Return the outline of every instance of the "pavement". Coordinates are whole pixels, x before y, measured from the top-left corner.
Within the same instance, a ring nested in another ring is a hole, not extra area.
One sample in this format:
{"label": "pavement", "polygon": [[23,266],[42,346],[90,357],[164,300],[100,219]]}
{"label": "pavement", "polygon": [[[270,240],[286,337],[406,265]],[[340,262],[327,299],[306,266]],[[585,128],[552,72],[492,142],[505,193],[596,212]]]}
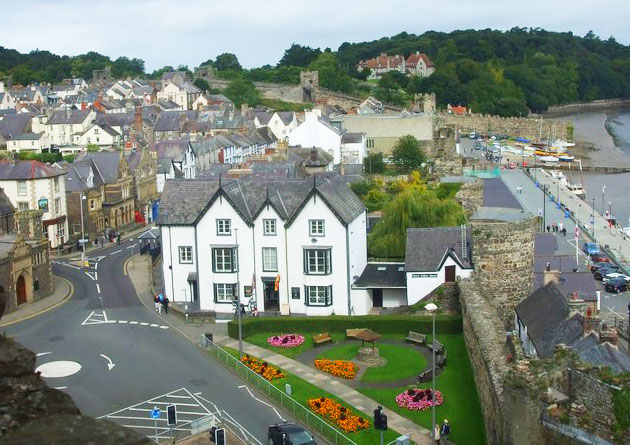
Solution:
{"label": "pavement", "polygon": [[[376,401],[367,397],[349,386],[330,376],[300,362],[244,341],[243,346],[243,352],[260,358],[272,364],[295,374],[324,390],[347,402],[355,408],[369,415],[375,407],[381,405]],[[208,323],[187,323],[185,319],[171,311],[169,315],[162,314],[161,318],[172,328],[178,331],[192,342],[198,344],[201,335],[209,332],[213,333],[215,344],[235,349],[239,348],[238,341],[228,337],[226,324]],[[153,296],[151,284],[150,257],[137,255],[131,259],[127,268],[131,280],[142,302],[146,308],[153,311]],[[388,419],[388,426],[399,433],[409,436],[416,444],[422,445],[431,443],[429,430],[422,427],[390,410],[385,409]]]}

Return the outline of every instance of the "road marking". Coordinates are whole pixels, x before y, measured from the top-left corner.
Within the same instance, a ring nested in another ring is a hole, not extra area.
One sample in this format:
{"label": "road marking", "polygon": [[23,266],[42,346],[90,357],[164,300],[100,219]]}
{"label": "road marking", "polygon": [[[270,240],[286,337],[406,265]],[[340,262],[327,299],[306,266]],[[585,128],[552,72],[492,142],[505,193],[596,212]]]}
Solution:
{"label": "road marking", "polygon": [[67,389],[67,386],[57,386],[59,387],[54,387],[54,389],[60,390]]}
{"label": "road marking", "polygon": [[100,286],[97,282],[96,286],[97,288],[97,292],[100,293],[101,293]]}
{"label": "road marking", "polygon": [[115,365],[111,359],[107,356],[103,354],[101,354],[99,355],[108,361],[107,367],[108,365],[108,370],[111,371],[115,366]]}
{"label": "road marking", "polygon": [[166,396],[172,398],[180,398],[187,399],[191,399],[191,396],[175,395],[170,394]]}
{"label": "road marking", "polygon": [[50,354],[53,352],[51,351],[47,351],[49,352],[45,352],[37,353],[36,356],[39,357]]}
{"label": "road marking", "polygon": [[98,266],[99,263],[97,261],[94,266],[94,269],[97,270]]}
{"label": "road marking", "polygon": [[150,324],[146,322],[141,322],[140,325],[144,326],[148,326]]}
{"label": "road marking", "polygon": [[94,277],[90,272],[86,272],[84,273],[94,281],[96,281],[95,275]]}
{"label": "road marking", "polygon": [[98,274],[96,270],[94,273],[94,279],[97,280],[98,279],[98,275],[96,274]]}
{"label": "road marking", "polygon": [[240,389],[245,388],[247,391],[253,399],[271,408],[282,421],[286,421],[285,420],[276,409],[275,407],[264,401],[256,397],[255,396],[249,388],[245,385],[241,385],[237,387]]}
{"label": "road marking", "polygon": [[118,323],[123,324],[125,324],[129,322],[126,320],[118,320]]}
{"label": "road marking", "polygon": [[130,321],[129,324],[138,324],[138,322],[136,321]]}
{"label": "road marking", "polygon": [[47,378],[58,378],[67,377],[75,374],[80,371],[82,367],[79,363],[72,361],[53,361],[41,365],[36,368],[34,372],[41,374],[42,377]]}
{"label": "road marking", "polygon": [[88,316],[81,324],[82,325],[86,325],[88,320],[91,318],[94,313],[94,311],[92,311]]}
{"label": "road marking", "polygon": [[111,255],[109,256],[114,255],[118,253],[122,252],[122,250],[119,250],[115,251],[109,254]]}
{"label": "road marking", "polygon": [[607,309],[608,309],[613,313],[619,317],[623,319],[624,319],[624,316],[623,316],[612,309],[613,308],[607,307]]}
{"label": "road marking", "polygon": [[134,247],[136,245],[134,244],[131,245],[125,248],[129,249]]}
{"label": "road marking", "polygon": [[157,327],[160,325],[154,324],[150,324],[151,327]]}
{"label": "road marking", "polygon": [[167,329],[170,327],[166,326],[160,326],[161,329]]}
{"label": "road marking", "polygon": [[83,268],[76,266],[66,263],[56,263],[58,264],[66,266],[77,270],[81,270]]}

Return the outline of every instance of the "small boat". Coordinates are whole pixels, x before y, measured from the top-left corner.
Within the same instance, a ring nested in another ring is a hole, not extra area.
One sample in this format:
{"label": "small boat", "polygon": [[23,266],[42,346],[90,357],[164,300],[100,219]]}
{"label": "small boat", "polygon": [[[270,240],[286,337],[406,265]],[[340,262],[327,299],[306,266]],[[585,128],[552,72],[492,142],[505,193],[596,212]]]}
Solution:
{"label": "small boat", "polygon": [[559,162],[559,160],[557,157],[553,156],[542,156],[538,158],[540,159],[539,160],[546,163],[554,164]]}
{"label": "small boat", "polygon": [[565,162],[571,162],[575,159],[574,156],[568,155],[559,155],[558,158],[560,161]]}
{"label": "small boat", "polygon": [[576,196],[580,198],[585,198],[586,194],[586,193],[581,183],[577,183],[575,184],[567,184],[567,187],[570,192]]}

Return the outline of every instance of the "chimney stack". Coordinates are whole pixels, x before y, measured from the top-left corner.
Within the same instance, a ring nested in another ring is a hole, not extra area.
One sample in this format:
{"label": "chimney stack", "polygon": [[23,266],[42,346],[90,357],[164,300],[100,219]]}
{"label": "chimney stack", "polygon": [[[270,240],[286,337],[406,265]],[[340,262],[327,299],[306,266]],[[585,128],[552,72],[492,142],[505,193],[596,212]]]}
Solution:
{"label": "chimney stack", "polygon": [[242,116],[246,116],[247,115],[249,111],[249,107],[248,104],[244,103],[242,104],[241,105],[241,112]]}
{"label": "chimney stack", "polygon": [[312,163],[316,163],[318,159],[318,151],[316,147],[312,147],[311,151],[311,155],[310,158]]}
{"label": "chimney stack", "polygon": [[551,270],[549,265],[543,273],[544,280],[543,283],[544,286],[552,282],[559,286],[559,279],[561,272],[557,270]]}

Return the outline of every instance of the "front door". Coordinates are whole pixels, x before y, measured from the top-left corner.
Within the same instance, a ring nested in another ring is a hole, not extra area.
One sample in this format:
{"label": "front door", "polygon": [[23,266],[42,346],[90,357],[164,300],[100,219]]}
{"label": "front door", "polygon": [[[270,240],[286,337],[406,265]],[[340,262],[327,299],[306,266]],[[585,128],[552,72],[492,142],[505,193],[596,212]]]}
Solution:
{"label": "front door", "polygon": [[17,281],[16,285],[17,303],[19,305],[26,303],[27,299],[26,298],[26,287],[24,278],[21,274]]}
{"label": "front door", "polygon": [[453,266],[446,266],[445,269],[445,281],[448,282],[454,282],[455,280],[455,274],[456,270],[455,266],[451,265]]}
{"label": "front door", "polygon": [[264,305],[265,311],[279,311],[279,292],[275,290],[275,279],[271,281],[263,281],[264,289]]}
{"label": "front door", "polygon": [[372,289],[373,305],[373,307],[383,307],[383,290],[381,289]]}

